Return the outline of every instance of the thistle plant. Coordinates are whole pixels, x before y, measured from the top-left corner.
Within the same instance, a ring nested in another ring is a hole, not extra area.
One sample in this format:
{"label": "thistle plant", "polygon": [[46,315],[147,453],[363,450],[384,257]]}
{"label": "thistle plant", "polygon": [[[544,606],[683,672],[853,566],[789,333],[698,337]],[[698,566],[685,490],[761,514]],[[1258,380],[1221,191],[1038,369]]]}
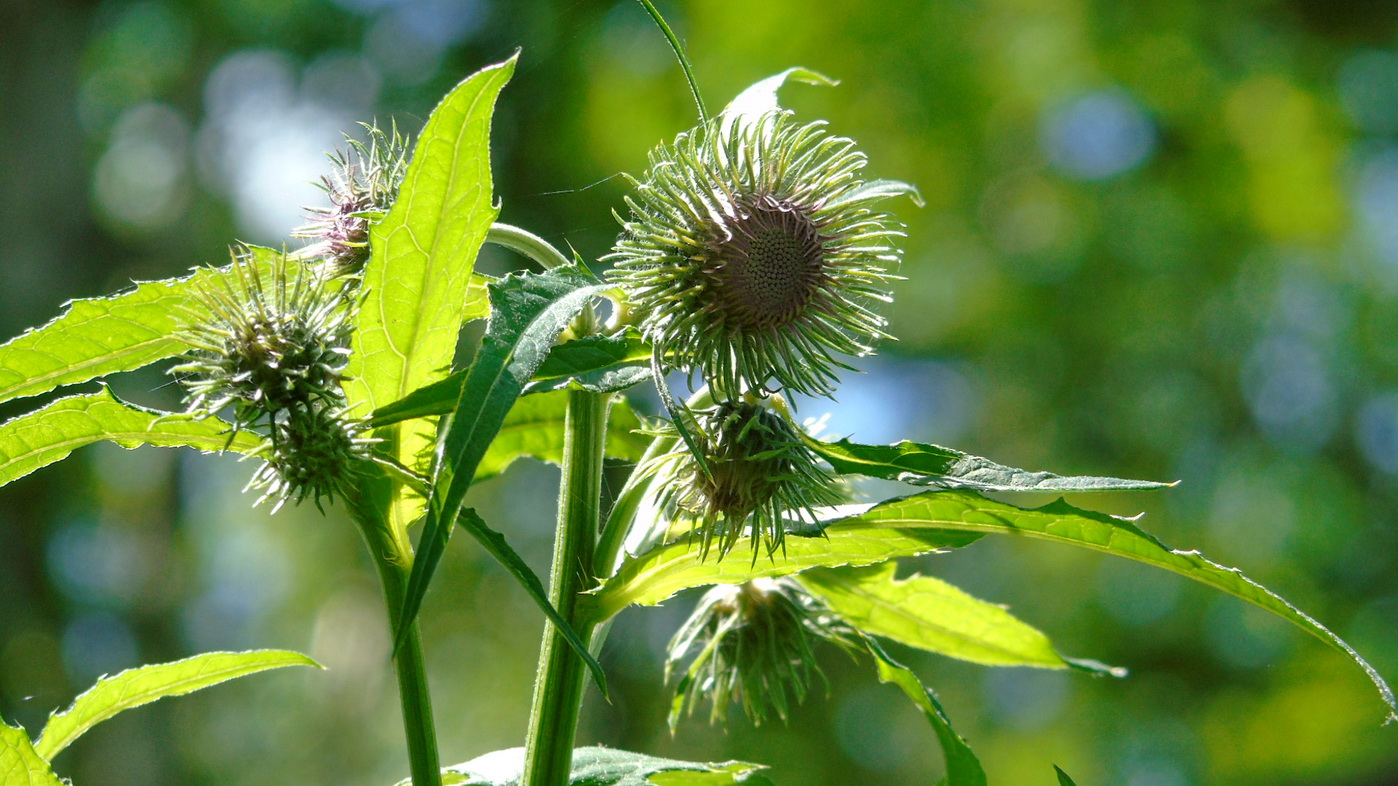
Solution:
{"label": "thistle plant", "polygon": [[[995,534],[1050,541],[1135,560],[1194,579],[1286,619],[1351,659],[1373,683],[1391,719],[1398,706],[1381,675],[1338,636],[1269,590],[1193,551],[1172,551],[1129,519],[1093,512],[1065,501],[1025,508],[985,494],[1158,491],[1174,484],[1021,470],[949,448],[908,440],[887,446],[815,437],[794,425],[786,399],[794,393],[832,395],[846,359],[870,353],[887,328],[877,309],[895,277],[901,223],[874,207],[886,197],[917,192],[898,181],[861,180],[866,157],[850,142],[779,107],[776,93],[792,80],[830,84],[816,73],[796,68],[752,85],[719,114],[657,148],[634,187],[606,281],[527,230],[500,223],[490,175],[490,119],[516,62],[512,58],[467,77],[441,101],[412,148],[392,129],[340,153],[326,182],[329,200],[298,233],[312,242],[294,253],[238,245],[232,264],[75,305],[58,319],[0,346],[0,369],[23,378],[0,389],[5,398],[34,396],[169,359],[188,387],[187,412],[161,412],[129,405],[106,388],[58,399],[0,425],[0,484],[8,483],[97,440],[235,453],[261,459],[250,485],[277,500],[337,505],[354,525],[381,580],[412,784],[639,784],[666,772],[698,785],[742,783],[760,764],[674,761],[602,747],[574,748],[588,679],[608,696],[599,653],[614,618],[633,606],[654,606],[690,589],[711,588],[672,642],[669,668],[682,670],[670,723],[706,699],[716,722],[737,702],[754,721],[790,717],[818,675],[813,646],[823,639],[867,662],[923,712],[945,756],[947,786],[984,786],[986,772],[932,691],[884,650],[882,640],[980,664],[1124,673],[1096,662],[1065,657],[1004,606],[972,597],[932,575],[898,576],[898,560],[966,547]],[[459,527],[501,564],[546,617],[525,746],[442,768],[418,614],[453,533]],[[41,738],[0,723],[0,772],[21,772],[27,785],[60,786],[50,760],[94,721],[140,703],[128,697],[171,695],[218,681],[206,671],[229,654],[213,653],[112,678],[50,722]],[[523,456],[558,463],[561,473],[549,587],[466,500],[469,488]],[[489,241],[518,252],[542,268],[490,279],[474,269],[478,250]],[[644,429],[625,392],[654,383],[673,419]],[[704,380],[709,392],[690,409],[668,406],[667,368]],[[846,487],[861,476],[905,483],[907,495],[849,505]],[[243,652],[218,674],[232,676],[308,658]],[[607,458],[633,468],[604,516],[602,477]],[[455,356],[462,323],[488,318],[480,345],[465,364]],[[617,306],[605,327],[592,310],[605,297]],[[731,557],[745,535],[752,545],[750,560]]]}

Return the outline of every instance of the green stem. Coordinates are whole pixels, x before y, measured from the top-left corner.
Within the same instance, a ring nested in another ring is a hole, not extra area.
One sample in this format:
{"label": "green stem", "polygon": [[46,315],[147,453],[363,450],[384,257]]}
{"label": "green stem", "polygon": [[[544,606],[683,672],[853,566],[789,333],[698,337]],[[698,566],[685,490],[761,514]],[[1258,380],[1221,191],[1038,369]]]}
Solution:
{"label": "green stem", "polygon": [[[404,530],[391,524],[388,505],[369,502],[374,499],[382,503],[390,499],[394,485],[381,470],[371,475],[368,471],[356,499],[350,501],[351,514],[359,528],[381,580],[391,633],[397,634],[412,564],[412,552]],[[397,675],[413,786],[441,786],[440,763],[422,645],[418,623],[414,620],[394,660]]]}
{"label": "green stem", "polygon": [[546,269],[550,269],[569,264],[569,260],[544,239],[524,229],[503,223],[496,222],[491,225],[487,233],[486,241],[517,252],[531,259]]}
{"label": "green stem", "polygon": [[[600,510],[600,498],[607,413],[610,395],[571,389],[566,412],[564,454],[550,592],[550,601],[587,645],[596,626],[578,615],[578,596],[592,586]],[[574,741],[587,673],[585,664],[551,625],[546,627],[537,674],[526,746],[524,775],[521,783],[527,786],[565,786],[569,781]]]}

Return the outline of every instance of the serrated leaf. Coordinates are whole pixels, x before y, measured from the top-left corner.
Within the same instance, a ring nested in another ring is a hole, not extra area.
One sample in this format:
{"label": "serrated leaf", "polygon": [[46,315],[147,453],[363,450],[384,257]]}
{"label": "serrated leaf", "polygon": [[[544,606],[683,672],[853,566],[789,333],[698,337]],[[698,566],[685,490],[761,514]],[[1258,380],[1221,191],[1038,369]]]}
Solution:
{"label": "serrated leaf", "polygon": [[216,418],[197,420],[184,416],[141,408],[121,401],[105,385],[99,392],[59,399],[40,409],[0,424],[0,487],[66,457],[75,449],[100,441],[110,441],[129,449],[144,445],[166,447],[187,446],[206,452],[229,450],[246,453],[256,450],[264,441],[259,437],[244,430],[229,438],[230,424]]}
{"label": "serrated leaf", "polygon": [[323,667],[309,657],[296,652],[277,650],[260,650],[244,652],[212,652],[169,663],[142,666],[100,679],[94,686],[79,696],[68,709],[51,717],[34,749],[48,761],[94,726],[124,711],[170,696],[183,695],[239,677],[271,669],[297,665]]}
{"label": "serrated leaf", "polygon": [[487,291],[488,283],[493,279],[482,274],[473,272],[470,279],[461,318],[463,324],[474,320],[488,318],[490,311],[490,305]]}
{"label": "serrated leaf", "polygon": [[685,589],[713,584],[739,584],[756,578],[784,576],[812,568],[880,563],[893,558],[933,552],[940,549],[964,546],[980,538],[980,534],[902,528],[892,517],[893,526],[883,526],[877,518],[880,506],[849,506],[871,516],[849,515],[844,509],[829,516],[823,535],[805,536],[796,531],[785,538],[783,551],[771,556],[759,555],[754,559],[736,549],[724,558],[702,558],[698,543],[686,535],[654,547],[642,555],[626,557],[620,569],[597,590],[581,600],[594,620],[603,621],[629,605],[656,605]]}
{"label": "serrated leaf", "polygon": [[64,782],[59,779],[50,767],[48,762],[36,752],[25,730],[21,728],[11,727],[0,718],[0,786],[64,786]]}
{"label": "serrated leaf", "polygon": [[[508,413],[559,334],[590,299],[606,287],[584,270],[570,264],[538,274],[516,274],[489,285],[493,311],[480,349],[468,371],[452,418],[441,440],[441,448],[422,534],[405,594],[398,639],[399,644],[414,619],[451,532],[451,528],[480,463]],[[592,671],[600,686],[603,682],[600,667]],[[586,653],[581,652],[591,667],[596,665]]]}
{"label": "serrated leaf", "polygon": [[1062,476],[1046,472],[1032,472],[1005,466],[956,450],[933,445],[905,441],[890,445],[865,445],[853,443],[846,439],[830,442],[807,438],[807,444],[841,474],[856,474],[905,482],[913,485],[968,489],[986,492],[1083,492],[1165,489],[1175,484],[1170,483],[1087,476]]}
{"label": "serrated leaf", "polygon": [[731,101],[724,109],[721,116],[724,122],[731,122],[735,120],[751,120],[769,112],[780,110],[777,92],[788,82],[801,82],[814,85],[835,86],[838,82],[817,72],[799,67],[793,67],[775,75],[759,81],[747,88]]}
{"label": "serrated leaf", "polygon": [[1060,786],[1077,786],[1069,775],[1056,765],[1053,766]]}
{"label": "serrated leaf", "polygon": [[[722,786],[759,783],[748,778],[765,767],[741,762],[705,763],[674,760],[597,746],[574,749],[573,762],[569,782],[570,786]],[[523,774],[525,748],[513,748],[488,753],[470,761],[442,769],[444,776],[451,774],[462,778],[453,782],[473,786],[519,786]],[[397,786],[410,786],[410,780],[404,780]],[[678,779],[663,777],[667,775],[682,776]]]}
{"label": "serrated leaf", "polygon": [[[634,329],[628,328],[624,333],[614,337],[594,336],[572,340],[553,346],[525,389],[525,395],[563,389],[576,382],[579,387],[597,392],[614,392],[649,377],[650,349]],[[462,385],[469,368],[452,374],[444,379],[414,391],[403,398],[375,411],[369,420],[372,427],[378,427],[415,418],[438,416],[452,413],[460,397]],[[637,371],[640,363],[640,377],[632,381],[630,375]]]}
{"label": "serrated leaf", "polygon": [[897,564],[891,561],[861,568],[813,569],[800,574],[799,581],[842,619],[867,634],[880,636],[906,645],[973,662],[996,666],[1025,666],[1055,669],[1075,667],[1125,676],[1124,670],[1112,670],[1092,662],[1065,659],[1055,650],[1046,635],[1015,617],[1004,607],[982,601],[937,578],[917,575],[901,580],[895,578]]}
{"label": "serrated leaf", "polygon": [[[566,389],[519,397],[511,409],[477,469],[473,483],[498,475],[518,458],[529,457],[557,465],[562,463],[564,431],[568,395]],[[612,404],[608,420],[606,453],[608,457],[634,462],[639,460],[651,439],[636,432],[641,426],[640,421],[625,399],[618,399]]]}
{"label": "serrated leaf", "polygon": [[924,686],[918,677],[911,670],[894,660],[874,640],[865,638],[865,643],[874,660],[880,681],[894,685],[904,692],[922,712],[932,726],[942,748],[948,776],[940,782],[945,786],[986,786],[987,779],[981,764],[965,740],[956,733],[934,692]]}
{"label": "serrated leaf", "polygon": [[352,346],[346,389],[349,404],[378,408],[443,377],[450,366],[463,316],[469,315],[468,293],[477,253],[498,211],[493,204],[489,151],[489,130],[495,102],[516,65],[513,58],[481,70],[459,83],[433,110],[418,140],[397,199],[383,221],[370,227],[371,258],[364,272],[364,297]]}
{"label": "serrated leaf", "polygon": [[[184,310],[202,308],[192,295],[211,278],[222,274],[223,269],[204,268],[184,277],[137,283],[131,291],[103,297],[70,301],[64,313],[41,327],[33,328],[0,346],[0,401],[42,394],[59,387],[84,382],[115,373],[133,370],[182,353],[188,346],[174,337],[187,318]],[[277,251],[258,247],[247,247],[258,264],[269,263]]]}

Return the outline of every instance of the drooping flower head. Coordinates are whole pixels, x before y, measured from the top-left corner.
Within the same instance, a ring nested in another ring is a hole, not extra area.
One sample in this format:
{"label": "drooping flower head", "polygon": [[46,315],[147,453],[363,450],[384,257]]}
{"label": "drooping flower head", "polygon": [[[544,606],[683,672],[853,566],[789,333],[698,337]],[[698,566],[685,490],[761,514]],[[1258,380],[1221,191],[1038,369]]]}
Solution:
{"label": "drooping flower head", "polygon": [[721,402],[710,408],[697,411],[696,441],[706,460],[701,464],[682,444],[656,461],[668,473],[659,485],[660,506],[666,520],[690,520],[699,536],[704,555],[716,541],[721,555],[727,554],[746,532],[752,543],[755,560],[761,544],[769,555],[781,548],[788,523],[815,523],[814,509],[844,501],[833,477],[824,471],[796,428],[779,409],[749,395],[744,400]]}
{"label": "drooping flower head", "polygon": [[823,678],[812,651],[812,639],[829,641],[852,653],[857,649],[857,634],[788,576],[776,579],[758,579],[739,585],[718,585],[703,596],[692,615],[670,641],[666,667],[667,683],[675,666],[688,657],[694,656],[678,684],[668,721],[673,733],[682,712],[690,712],[705,697],[711,702],[710,723],[723,724],[729,703],[738,703],[755,725],[763,722],[769,707],[784,722],[788,717],[792,697],[797,704],[805,700],[813,672]]}
{"label": "drooping flower head", "polygon": [[301,256],[318,256],[325,260],[334,275],[353,274],[362,269],[369,256],[369,226],[384,216],[395,201],[406,172],[408,155],[407,142],[394,125],[387,132],[372,124],[362,124],[367,133],[367,143],[346,137],[349,148],[331,153],[332,173],[322,178],[321,187],[329,197],[329,206],[309,208],[308,223],[292,232],[294,236],[316,241],[301,252]]}
{"label": "drooping flower head", "polygon": [[893,239],[902,235],[898,223],[872,206],[885,196],[911,191],[910,187],[858,179],[867,160],[850,139],[828,135],[821,122],[801,124],[779,109],[753,118],[720,117],[651,152],[648,169],[627,201],[631,213],[612,255],[613,279],[623,287],[648,339],[688,368],[699,367],[721,397],[783,388],[815,395],[830,395],[843,356],[865,356],[884,334],[885,321],[872,307],[889,298],[884,286],[901,254]]}

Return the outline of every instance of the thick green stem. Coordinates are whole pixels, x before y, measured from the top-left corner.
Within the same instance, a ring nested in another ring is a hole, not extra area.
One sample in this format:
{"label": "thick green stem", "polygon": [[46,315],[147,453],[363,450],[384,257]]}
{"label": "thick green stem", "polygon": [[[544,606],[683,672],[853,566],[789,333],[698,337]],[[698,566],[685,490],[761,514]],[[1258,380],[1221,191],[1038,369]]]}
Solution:
{"label": "thick green stem", "polygon": [[[393,484],[381,472],[377,477],[364,483],[358,499],[351,501],[351,511],[381,579],[391,634],[397,634],[412,562],[412,552],[404,530],[391,524],[389,506],[370,502],[377,497],[381,503],[389,498],[374,491],[392,493]],[[418,622],[414,621],[394,661],[398,682],[413,786],[441,786],[440,766],[434,722]]]}
{"label": "thick green stem", "polygon": [[[609,395],[577,390],[569,392],[565,428],[564,455],[550,593],[550,601],[587,645],[595,626],[578,615],[578,596],[592,586],[600,511],[600,494]],[[550,624],[545,630],[526,741],[525,786],[564,786],[568,783],[580,707],[587,678],[585,663],[568,645],[565,639]]]}
{"label": "thick green stem", "polygon": [[491,225],[487,233],[486,241],[515,251],[531,259],[545,269],[549,269],[569,264],[569,260],[544,239],[521,228],[497,222]]}

